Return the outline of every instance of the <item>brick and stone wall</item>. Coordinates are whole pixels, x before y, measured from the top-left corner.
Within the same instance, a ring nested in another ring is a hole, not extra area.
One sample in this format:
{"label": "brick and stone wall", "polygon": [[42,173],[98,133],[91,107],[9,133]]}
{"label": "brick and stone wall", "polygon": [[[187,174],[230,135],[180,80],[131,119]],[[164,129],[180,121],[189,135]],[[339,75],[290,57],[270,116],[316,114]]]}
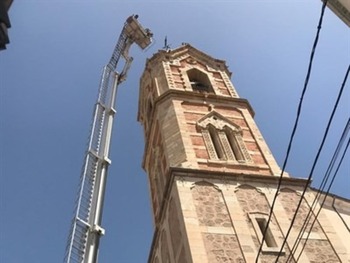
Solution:
{"label": "brick and stone wall", "polygon": [[[238,180],[200,179],[182,177],[174,183],[174,188],[178,193],[181,212],[179,219],[175,224],[185,224],[186,234],[183,240],[188,239],[189,250],[191,251],[192,262],[198,262],[202,263],[209,262],[254,262],[261,242],[261,234],[258,236],[257,228],[253,226],[254,215],[267,217],[269,213],[275,186],[260,182],[248,184]],[[277,244],[276,248],[265,247],[259,257],[259,262],[264,263],[274,262],[286,233],[286,228],[280,224],[289,226],[292,216],[299,199],[297,191],[301,187],[294,187],[295,190],[284,188],[281,192],[274,210],[279,217],[273,216],[269,227]],[[322,222],[326,225],[330,223],[323,219],[318,219],[318,224],[315,225],[314,233],[308,241],[302,256],[299,262],[345,262],[346,256],[341,259],[336,255],[346,249],[340,243],[339,238],[335,243],[331,243],[327,233],[323,231]],[[305,201],[302,206],[301,213],[293,229],[294,233],[298,233],[310,204]],[[289,255],[295,240],[292,234],[284,248],[279,260],[281,263],[285,262]],[[334,247],[339,247],[339,252],[335,252]],[[295,262],[293,257],[288,262]],[[284,211],[284,216],[279,216]],[[295,255],[298,256],[299,249]],[[347,257],[350,255],[348,251]]]}
{"label": "brick and stone wall", "polygon": [[[147,61],[145,70],[141,79],[138,120],[143,124],[146,144],[143,165],[148,174],[155,225],[155,234],[149,260],[150,263],[207,263],[254,262],[261,243],[262,235],[261,225],[268,217],[273,199],[276,193],[277,180],[281,171],[258,128],[253,118],[255,114],[247,101],[240,98],[229,78],[231,74],[224,61],[213,58],[187,44],[177,49],[166,51],[160,51]],[[350,250],[348,244],[350,237],[350,201],[335,199],[327,202],[328,207],[323,209],[312,230],[308,230],[310,235],[299,261],[304,263],[317,262],[350,262]],[[298,203],[305,181],[301,179],[293,179],[284,174],[287,180],[278,195],[269,229],[271,237],[263,245],[259,259],[260,263],[274,262],[288,229]],[[314,191],[308,191],[302,203],[301,208],[278,262],[285,262],[303,224],[315,196]],[[198,89],[197,83],[204,84],[204,90]],[[307,241],[305,234],[300,243]],[[296,256],[301,251],[300,246],[296,251]],[[293,258],[287,262],[296,262]],[[199,82],[194,78],[202,78]]]}
{"label": "brick and stone wall", "polygon": [[[314,212],[310,214],[310,219],[306,221],[304,220],[309,216],[310,207],[304,199],[303,199],[300,207],[297,214],[296,220],[294,221],[293,228],[295,231],[299,232],[303,229],[305,229],[305,233],[302,237],[302,240],[304,240],[310,232],[311,232],[306,243],[305,248],[305,252],[307,256],[310,260],[310,262],[341,262],[324,232],[319,222],[319,220],[315,220]],[[300,200],[301,196],[291,189],[286,188],[282,189],[279,195],[279,199],[284,209],[289,220],[291,221],[296,211],[297,206]],[[300,243],[304,245],[304,241]],[[310,230],[312,225],[311,231]]]}

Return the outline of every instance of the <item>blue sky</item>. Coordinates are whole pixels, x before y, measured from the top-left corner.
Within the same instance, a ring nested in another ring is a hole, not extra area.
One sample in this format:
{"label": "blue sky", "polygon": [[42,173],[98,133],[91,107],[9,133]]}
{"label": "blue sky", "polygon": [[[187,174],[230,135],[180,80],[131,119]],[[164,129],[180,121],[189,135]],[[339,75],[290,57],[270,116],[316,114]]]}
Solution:
{"label": "blue sky", "polygon": [[[299,1],[181,1],[52,1],[15,0],[9,12],[12,24],[8,49],[0,52],[0,173],[0,261],[8,263],[30,262],[41,263],[62,262],[92,115],[102,68],[108,62],[125,20],[130,14],[139,14],[141,23],[153,31],[155,38],[153,46],[145,52],[135,47],[131,51],[134,61],[127,79],[119,89],[111,152],[112,165],[109,173],[103,220],[106,235],[101,241],[100,262],[138,263],[146,262],[153,233],[153,227],[146,175],[141,168],[144,139],[141,126],[136,122],[139,81],[146,59],[163,47],[165,35],[173,49],[186,42],[214,57],[226,60],[233,74],[232,81],[241,97],[248,99],[256,112],[255,119],[278,162],[282,164],[304,81],[310,53],[322,4],[319,0]],[[287,170],[294,177],[307,177],[350,59],[350,40],[348,27],[327,9],[299,126]],[[313,186],[318,187],[350,112],[350,88],[348,83],[314,176]],[[349,199],[349,153],[331,192]]]}

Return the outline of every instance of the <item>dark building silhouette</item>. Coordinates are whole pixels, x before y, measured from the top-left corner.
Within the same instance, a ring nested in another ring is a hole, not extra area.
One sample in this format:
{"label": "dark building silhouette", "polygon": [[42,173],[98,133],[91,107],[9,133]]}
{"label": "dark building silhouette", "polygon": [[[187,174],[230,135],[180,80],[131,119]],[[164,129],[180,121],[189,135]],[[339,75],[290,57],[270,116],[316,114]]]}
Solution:
{"label": "dark building silhouette", "polygon": [[6,49],[6,45],[9,44],[8,28],[12,27],[11,26],[10,20],[8,15],[8,11],[13,1],[14,0],[0,0],[0,50],[2,50]]}

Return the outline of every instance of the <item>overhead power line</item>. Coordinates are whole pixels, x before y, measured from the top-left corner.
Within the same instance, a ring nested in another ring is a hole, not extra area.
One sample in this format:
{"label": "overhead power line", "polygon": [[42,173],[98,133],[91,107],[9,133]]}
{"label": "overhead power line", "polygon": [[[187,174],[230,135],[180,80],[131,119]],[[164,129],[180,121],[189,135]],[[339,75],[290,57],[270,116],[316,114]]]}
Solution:
{"label": "overhead power line", "polygon": [[[286,261],[288,262],[288,261],[296,251],[297,247],[299,246],[300,242],[306,231],[308,225],[312,217],[314,211],[316,207],[315,206],[321,197],[322,192],[324,192],[324,189],[327,183],[330,176],[332,170],[338,157],[341,147],[342,147],[345,140],[345,134],[344,132],[342,138],[340,141],[331,161],[328,167],[325,175],[323,179],[319,190],[318,190],[310,209],[308,215],[307,215],[303,225],[294,244],[290,254]],[[350,128],[350,121],[348,119],[347,129],[347,133]],[[310,233],[313,225],[312,225],[309,230],[309,235]],[[335,176],[334,174],[333,179]]]}
{"label": "overhead power line", "polygon": [[[309,233],[308,233],[303,245],[303,246],[297,258],[296,262],[298,262],[302,254],[310,235],[312,229],[321,211],[324,204],[335,179],[337,174],[338,174],[339,168],[340,168],[346,154],[349,147],[350,141],[350,137],[347,142],[347,144],[344,150],[341,158],[339,162],[336,170],[334,174],[326,192],[323,198],[323,200],[317,213],[310,227]],[[349,132],[349,121],[348,124],[348,128],[347,132]],[[345,140],[345,136],[343,141],[344,142]]]}
{"label": "overhead power line", "polygon": [[286,155],[283,164],[275,195],[272,202],[270,211],[266,226],[265,227],[260,245],[255,262],[258,263],[258,259],[262,250],[263,245],[265,240],[268,228],[272,217],[273,211],[279,191],[281,187],[283,175],[286,167],[294,138],[298,125],[302,107],[304,96],[306,92],[310,77],[313,63],[313,60],[317,45],[321,28],[322,23],[325,10],[327,4],[327,0],[324,0],[322,7],[316,35],[313,45],[311,53],[307,72],[305,80],[303,89],[301,95],[297,111],[297,113],[293,128],[288,145]]}
{"label": "overhead power line", "polygon": [[292,228],[296,218],[298,212],[300,208],[305,195],[307,189],[311,181],[313,173],[317,163],[327,137],[332,122],[336,111],[338,107],[340,99],[343,93],[344,88],[349,74],[350,69],[350,65],[349,65],[343,82],[338,94],[337,98],[330,117],[326,128],[320,145],[313,163],[311,170],[307,179],[307,183],[306,183],[301,196],[295,212],[290,225],[279,252],[278,254],[275,262],[277,263],[280,256],[283,250],[283,248],[287,240]]}
{"label": "overhead power line", "polygon": [[[292,254],[294,254],[298,246],[299,246],[300,240],[305,232],[308,224],[311,219],[312,213],[314,209],[314,206],[320,197],[321,193],[324,189],[328,181],[331,171],[332,170],[340,150],[339,145],[338,146],[336,152],[335,152],[326,172],[320,185],[320,187],[316,195],[309,211],[307,215],[296,240],[287,259],[287,261],[291,258]],[[348,120],[341,137],[342,139],[340,140],[345,140],[346,135],[350,128],[350,120]],[[346,80],[349,73],[350,66],[349,66],[343,82],[342,86],[345,86]]]}

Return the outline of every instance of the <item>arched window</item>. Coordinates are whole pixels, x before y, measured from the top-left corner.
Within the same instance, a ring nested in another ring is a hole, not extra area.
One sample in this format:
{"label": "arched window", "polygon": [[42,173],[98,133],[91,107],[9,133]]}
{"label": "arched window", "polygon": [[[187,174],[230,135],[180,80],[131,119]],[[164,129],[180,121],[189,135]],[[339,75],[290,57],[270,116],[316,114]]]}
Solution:
{"label": "arched window", "polygon": [[231,149],[233,153],[236,160],[239,161],[244,161],[244,159],[245,159],[241,149],[237,141],[237,135],[239,136],[238,134],[234,134],[234,132],[228,128],[225,128],[224,131],[229,143]]}
{"label": "arched window", "polygon": [[144,111],[143,118],[144,128],[146,136],[146,138],[148,133],[151,125],[151,120],[153,112],[153,103],[151,95],[150,94],[146,100],[145,98],[144,105]]}
{"label": "arched window", "polygon": [[148,120],[151,116],[153,109],[153,104],[151,99],[148,100],[147,111],[147,118]]}
{"label": "arched window", "polygon": [[207,74],[197,69],[194,68],[189,70],[188,69],[187,74],[193,91],[202,92],[214,93],[211,83]]}
{"label": "arched window", "polygon": [[[265,232],[265,237],[263,246],[262,247],[263,251],[273,253],[280,253],[281,247],[282,247],[282,243],[280,237],[282,236],[280,231],[278,227],[271,221],[267,229],[266,230],[268,219],[269,219],[267,214],[265,214],[258,212],[250,212],[252,213],[248,213],[248,218],[249,217],[255,231],[256,235],[256,237],[259,241],[262,240],[264,234]],[[282,249],[282,253],[284,254],[286,250]]]}
{"label": "arched window", "polygon": [[200,127],[203,137],[204,141],[208,151],[209,157],[211,159],[234,161],[241,163],[248,162],[253,162],[249,154],[243,141],[242,136],[240,129],[218,114],[213,112],[204,117],[196,124]]}
{"label": "arched window", "polygon": [[213,145],[218,159],[226,159],[226,158],[221,142],[217,133],[217,130],[211,125],[207,125],[209,126],[208,129],[210,137],[211,140]]}

